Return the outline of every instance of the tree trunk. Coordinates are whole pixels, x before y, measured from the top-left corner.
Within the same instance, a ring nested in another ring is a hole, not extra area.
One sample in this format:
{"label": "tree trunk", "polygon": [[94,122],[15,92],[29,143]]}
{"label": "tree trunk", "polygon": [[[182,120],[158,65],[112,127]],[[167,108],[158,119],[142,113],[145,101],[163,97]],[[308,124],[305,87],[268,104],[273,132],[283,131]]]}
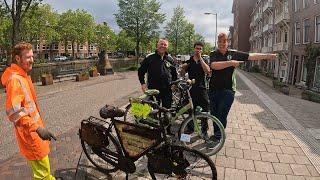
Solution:
{"label": "tree trunk", "polygon": [[71,45],[72,43],[72,58],[73,60],[75,56],[74,45],[74,41],[72,41]]}
{"label": "tree trunk", "polygon": [[136,55],[135,53],[136,57],[136,65],[139,65],[139,55],[140,47],[139,49],[140,43],[140,42],[138,39],[136,42]]}

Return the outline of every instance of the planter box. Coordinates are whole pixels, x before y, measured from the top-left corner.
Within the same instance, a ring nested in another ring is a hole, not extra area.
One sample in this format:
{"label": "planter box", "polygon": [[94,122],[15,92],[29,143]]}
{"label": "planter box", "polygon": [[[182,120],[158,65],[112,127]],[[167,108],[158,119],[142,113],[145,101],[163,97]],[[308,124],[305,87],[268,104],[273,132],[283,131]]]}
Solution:
{"label": "planter box", "polygon": [[97,77],[98,76],[98,72],[96,68],[95,70],[90,70],[89,73],[90,77]]}
{"label": "planter box", "polygon": [[84,74],[78,74],[76,77],[76,81],[81,81],[88,80],[89,79],[89,75],[88,74],[82,75]]}
{"label": "planter box", "polygon": [[50,74],[46,75],[42,75],[41,78],[42,85],[44,86],[48,85],[52,85],[53,83],[53,76]]}
{"label": "planter box", "polygon": [[282,92],[284,94],[289,95],[290,88],[288,87],[290,86],[285,86],[287,85],[280,87],[280,92]]}

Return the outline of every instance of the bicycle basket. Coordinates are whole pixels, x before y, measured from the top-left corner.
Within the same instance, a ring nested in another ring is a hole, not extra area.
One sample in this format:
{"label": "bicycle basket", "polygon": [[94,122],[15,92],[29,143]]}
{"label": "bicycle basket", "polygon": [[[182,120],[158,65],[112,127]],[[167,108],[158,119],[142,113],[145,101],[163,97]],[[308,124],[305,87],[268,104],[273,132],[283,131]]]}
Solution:
{"label": "bicycle basket", "polygon": [[106,135],[107,131],[106,122],[97,118],[91,116],[88,119],[82,120],[81,124],[80,133],[80,138],[88,144],[93,147],[99,147],[97,148],[105,147],[109,145],[109,143],[108,139]]}
{"label": "bicycle basket", "polygon": [[130,157],[134,158],[138,157],[145,152],[150,148],[159,144],[161,140],[161,134],[160,130],[156,129],[152,129],[136,124],[126,122],[118,120],[114,120],[116,132],[121,143],[124,149],[125,153],[129,155]]}

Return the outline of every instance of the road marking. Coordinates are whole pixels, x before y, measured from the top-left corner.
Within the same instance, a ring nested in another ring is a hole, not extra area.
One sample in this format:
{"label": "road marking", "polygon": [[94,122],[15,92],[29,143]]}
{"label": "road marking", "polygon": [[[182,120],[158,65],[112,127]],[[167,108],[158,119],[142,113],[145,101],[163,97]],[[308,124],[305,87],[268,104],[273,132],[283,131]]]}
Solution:
{"label": "road marking", "polygon": [[278,119],[292,136],[309,159],[319,173],[320,173],[320,145],[310,132],[305,129],[304,127],[299,124],[295,118],[288,113],[278,104],[266,94],[252,82],[239,71],[237,71],[238,75],[247,85],[258,97],[269,109]]}

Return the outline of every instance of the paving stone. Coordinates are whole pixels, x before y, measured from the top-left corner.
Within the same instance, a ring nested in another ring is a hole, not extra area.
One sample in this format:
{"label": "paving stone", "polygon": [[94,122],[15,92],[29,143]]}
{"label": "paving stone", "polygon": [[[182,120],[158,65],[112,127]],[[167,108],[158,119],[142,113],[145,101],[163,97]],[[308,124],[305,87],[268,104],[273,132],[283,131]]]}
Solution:
{"label": "paving stone", "polygon": [[293,157],[296,163],[298,164],[311,165],[311,163],[307,157],[306,156],[294,155],[293,156]]}
{"label": "paving stone", "polygon": [[246,130],[237,128],[233,128],[232,132],[234,133],[232,134],[246,135]]}
{"label": "paving stone", "polygon": [[276,174],[286,174],[293,175],[292,169],[291,168],[289,164],[279,163],[272,163],[273,166]]}
{"label": "paving stone", "polygon": [[307,167],[312,177],[313,176],[320,176],[320,175],[313,165],[307,165]]}
{"label": "paving stone", "polygon": [[239,134],[228,134],[228,137],[226,138],[233,140],[241,140],[241,138]]}
{"label": "paving stone", "polygon": [[267,151],[267,152],[282,153],[282,152],[279,146],[273,145],[267,145],[269,144],[266,145]]}
{"label": "paving stone", "polygon": [[231,157],[239,158],[243,158],[243,151],[241,149],[231,148],[226,148],[226,156]]}
{"label": "paving stone", "polygon": [[250,125],[240,124],[239,123],[239,128],[242,129],[247,130],[251,130],[251,126]]}
{"label": "paving stone", "polygon": [[293,155],[285,154],[277,154],[278,158],[281,164],[282,163],[295,163],[295,161],[292,156]]}
{"label": "paving stone", "polygon": [[296,142],[295,140],[283,140],[285,145],[291,147],[299,147],[299,146]]}
{"label": "paving stone", "polygon": [[261,160],[261,156],[259,151],[249,150],[243,150],[244,155],[244,159],[259,160]]}
{"label": "paving stone", "polygon": [[274,170],[272,164],[273,163],[261,161],[254,161],[254,163],[256,171],[261,172],[270,173],[274,173]]}
{"label": "paving stone", "polygon": [[217,180],[224,180],[225,170],[225,168],[224,167],[216,166],[217,172]]}
{"label": "paving stone", "polygon": [[269,138],[261,137],[254,137],[256,138],[256,142],[262,144],[271,144]]}
{"label": "paving stone", "polygon": [[265,129],[261,126],[251,126],[252,131],[253,130],[261,132],[260,133],[265,131]]}
{"label": "paving stone", "polygon": [[235,148],[242,149],[250,149],[250,145],[249,142],[245,141],[234,141],[235,147]]}
{"label": "paving stone", "polygon": [[234,148],[235,146],[235,141],[231,139],[226,139],[224,146],[227,147],[229,147]]}
{"label": "paving stone", "polygon": [[219,154],[216,158],[216,165],[219,166],[224,167],[235,168],[235,158],[233,157],[219,156]]}
{"label": "paving stone", "polygon": [[276,154],[277,153],[262,152],[261,153],[262,161],[273,162],[279,162],[278,158]]}
{"label": "paving stone", "polygon": [[306,180],[319,180],[319,177],[305,177]]}
{"label": "paving stone", "polygon": [[260,131],[250,130],[246,130],[246,134],[252,136],[256,136],[254,137],[260,136]]}
{"label": "paving stone", "polygon": [[293,171],[294,175],[304,175],[309,176],[311,175],[306,166],[306,165],[290,164],[291,167]]}
{"label": "paving stone", "polygon": [[302,176],[286,175],[287,179],[288,180],[304,180],[306,179]]}
{"label": "paving stone", "polygon": [[270,138],[274,138],[274,135],[270,132],[260,132],[261,137]]}
{"label": "paving stone", "polygon": [[264,151],[266,151],[266,148],[264,144],[262,144],[250,142],[250,144],[251,150]]}
{"label": "paving stone", "polygon": [[271,143],[271,144],[276,145],[283,145],[284,144],[283,140],[279,139],[269,139]]}
{"label": "paving stone", "polygon": [[231,168],[226,168],[225,171],[225,180],[246,180],[246,174],[244,170],[233,169]]}
{"label": "paving stone", "polygon": [[267,174],[267,176],[268,180],[287,180],[286,176],[285,175],[271,174]]}
{"label": "paving stone", "polygon": [[305,156],[306,155],[302,150],[300,147],[298,148],[294,148],[294,149],[298,155],[302,155]]}
{"label": "paving stone", "polygon": [[222,147],[218,153],[217,154],[217,155],[224,156],[226,153],[226,147],[224,147],[226,146]]}
{"label": "paving stone", "polygon": [[245,170],[255,171],[254,164],[253,165],[253,160],[240,159],[236,158],[236,169],[240,169]]}
{"label": "paving stone", "polygon": [[241,136],[241,140],[249,142],[256,142],[255,137],[253,136],[243,135],[239,135]]}
{"label": "paving stone", "polygon": [[280,146],[281,149],[284,154],[289,154],[296,155],[297,153],[293,147]]}
{"label": "paving stone", "polygon": [[246,171],[247,179],[248,180],[267,180],[267,177],[265,173],[255,172],[250,171]]}
{"label": "paving stone", "polygon": [[280,133],[275,132],[274,134],[273,132],[274,138],[279,139],[285,140],[289,138],[285,135],[286,134]]}

